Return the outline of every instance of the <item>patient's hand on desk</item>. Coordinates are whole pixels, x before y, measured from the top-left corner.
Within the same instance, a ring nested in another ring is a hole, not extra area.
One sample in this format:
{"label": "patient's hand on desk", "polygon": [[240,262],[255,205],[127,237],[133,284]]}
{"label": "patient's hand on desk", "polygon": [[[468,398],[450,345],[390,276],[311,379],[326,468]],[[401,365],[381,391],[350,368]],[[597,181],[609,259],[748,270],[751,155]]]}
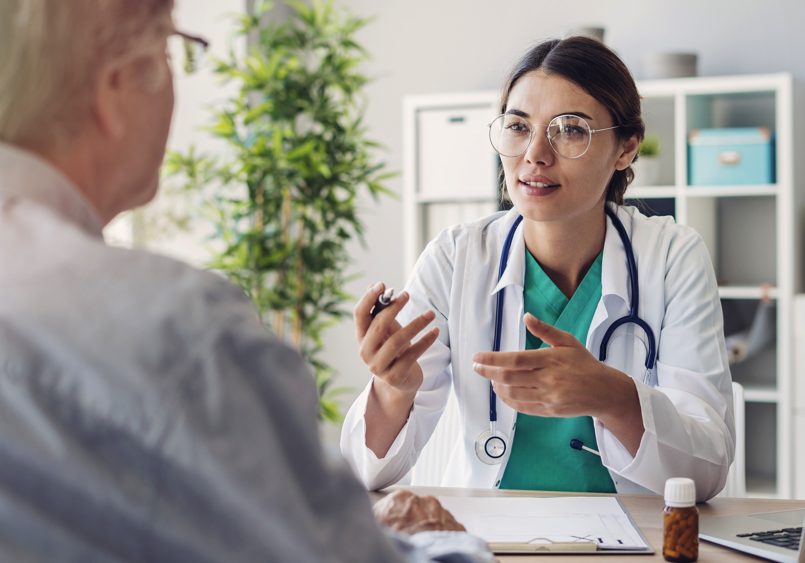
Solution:
{"label": "patient's hand on desk", "polygon": [[383,525],[399,532],[410,534],[426,531],[466,531],[463,525],[457,522],[450,512],[445,509],[434,496],[419,496],[407,490],[395,490],[374,504],[374,514],[378,521]]}

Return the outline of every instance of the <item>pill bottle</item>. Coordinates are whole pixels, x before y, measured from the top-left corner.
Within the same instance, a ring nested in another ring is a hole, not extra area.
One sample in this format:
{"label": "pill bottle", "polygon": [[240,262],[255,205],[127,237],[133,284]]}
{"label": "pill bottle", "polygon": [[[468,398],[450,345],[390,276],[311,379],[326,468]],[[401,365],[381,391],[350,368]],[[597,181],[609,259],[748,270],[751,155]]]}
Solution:
{"label": "pill bottle", "polygon": [[666,481],[664,493],[665,505],[663,519],[663,556],[667,562],[686,563],[697,561],[698,557],[698,510],[695,505],[695,484],[693,480],[686,478],[671,478]]}

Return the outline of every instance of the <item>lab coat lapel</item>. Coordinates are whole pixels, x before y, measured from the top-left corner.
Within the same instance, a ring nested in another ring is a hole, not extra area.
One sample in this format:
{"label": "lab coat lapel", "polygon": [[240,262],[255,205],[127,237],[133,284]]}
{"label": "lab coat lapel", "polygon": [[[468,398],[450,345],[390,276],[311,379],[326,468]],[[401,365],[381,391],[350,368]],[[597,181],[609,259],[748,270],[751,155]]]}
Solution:
{"label": "lab coat lapel", "polygon": [[[602,268],[602,297],[591,322],[587,340],[587,347],[597,359],[599,353],[600,344],[607,328],[615,319],[628,314],[629,293],[628,276],[628,267],[624,245],[612,221],[607,216],[607,226],[604,245]],[[627,233],[631,238],[632,223],[631,216],[618,205],[614,208]]]}

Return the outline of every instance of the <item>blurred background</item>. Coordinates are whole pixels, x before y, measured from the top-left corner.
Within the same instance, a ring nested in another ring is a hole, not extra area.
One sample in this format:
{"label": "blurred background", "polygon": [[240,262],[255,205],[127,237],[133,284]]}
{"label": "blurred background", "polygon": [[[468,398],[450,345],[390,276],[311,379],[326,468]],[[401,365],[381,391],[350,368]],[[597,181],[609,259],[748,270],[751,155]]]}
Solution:
{"label": "blurred background", "polygon": [[[580,0],[571,3],[525,0],[504,1],[333,0],[334,11],[371,20],[354,34],[369,56],[358,68],[370,81],[360,89],[365,105],[366,136],[382,145],[372,155],[396,175],[381,182],[392,194],[371,198],[367,190],[358,194],[357,206],[366,246],[351,238],[346,249],[350,262],[343,264],[346,294],[359,297],[376,280],[402,290],[410,270],[410,258],[431,231],[411,198],[420,190],[418,137],[423,109],[489,108],[512,64],[531,46],[547,38],[559,38],[589,27],[604,28],[604,42],[619,54],[638,80],[647,85],[647,103],[656,118],[656,133],[665,149],[658,191],[633,193],[634,198],[653,200],[653,207],[712,234],[711,248],[721,273],[743,272],[737,263],[756,252],[763,267],[777,272],[767,278],[746,274],[721,295],[732,302],[724,310],[736,333],[750,329],[769,300],[778,306],[771,322],[777,337],[768,339],[755,362],[736,369],[747,388],[747,488],[758,495],[805,496],[805,460],[793,445],[805,434],[804,376],[798,367],[796,339],[801,273],[800,180],[803,176],[797,150],[804,136],[805,37],[800,26],[805,19],[805,3],[800,0],[689,0],[640,2]],[[714,195],[710,192],[681,192],[693,183],[683,159],[685,137],[695,125],[676,117],[677,98],[688,100],[687,121],[699,103],[687,97],[699,84],[706,90],[704,127],[765,126],[779,134],[771,180]],[[167,190],[156,203],[111,225],[106,236],[117,243],[148,247],[204,267],[210,262],[209,226],[191,219],[178,230],[172,222],[194,203]],[[176,74],[177,107],[169,149],[221,155],[231,150],[226,143],[203,129],[213,124],[213,112],[237,92],[236,84],[223,84],[209,62],[193,74]],[[213,57],[243,57],[256,40],[236,33],[239,18],[255,10],[255,1],[177,0],[176,20],[180,28],[209,39]],[[323,331],[320,359],[332,368],[332,387],[348,388],[334,399],[343,413],[369,379],[358,358],[352,323],[348,317]],[[656,79],[692,71],[656,70],[657,53],[696,54],[695,83],[683,82],[683,89]],[[474,163],[456,146],[437,146],[426,155],[456,177],[472,176]],[[786,80],[707,82],[711,77],[789,73],[793,88],[788,89]],[[724,241],[735,234],[717,225],[728,224],[732,216],[745,232],[768,233],[730,246]],[[263,22],[276,25],[293,17],[294,10],[278,1]],[[323,422],[322,434],[330,444],[338,443],[339,423]],[[486,146],[486,125],[474,129],[473,146]],[[490,197],[466,213],[494,208],[494,186],[490,185]],[[734,196],[731,204],[719,200],[724,193]],[[351,310],[353,298],[344,300],[343,309]]]}

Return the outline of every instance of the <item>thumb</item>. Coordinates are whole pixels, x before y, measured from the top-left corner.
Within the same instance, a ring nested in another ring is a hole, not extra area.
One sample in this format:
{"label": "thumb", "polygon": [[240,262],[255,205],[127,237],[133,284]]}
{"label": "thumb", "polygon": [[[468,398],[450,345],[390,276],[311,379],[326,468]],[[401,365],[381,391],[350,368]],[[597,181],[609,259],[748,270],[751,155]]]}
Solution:
{"label": "thumb", "polygon": [[578,347],[582,345],[575,336],[538,319],[530,313],[525,313],[524,318],[525,324],[530,333],[544,342],[551,346]]}

